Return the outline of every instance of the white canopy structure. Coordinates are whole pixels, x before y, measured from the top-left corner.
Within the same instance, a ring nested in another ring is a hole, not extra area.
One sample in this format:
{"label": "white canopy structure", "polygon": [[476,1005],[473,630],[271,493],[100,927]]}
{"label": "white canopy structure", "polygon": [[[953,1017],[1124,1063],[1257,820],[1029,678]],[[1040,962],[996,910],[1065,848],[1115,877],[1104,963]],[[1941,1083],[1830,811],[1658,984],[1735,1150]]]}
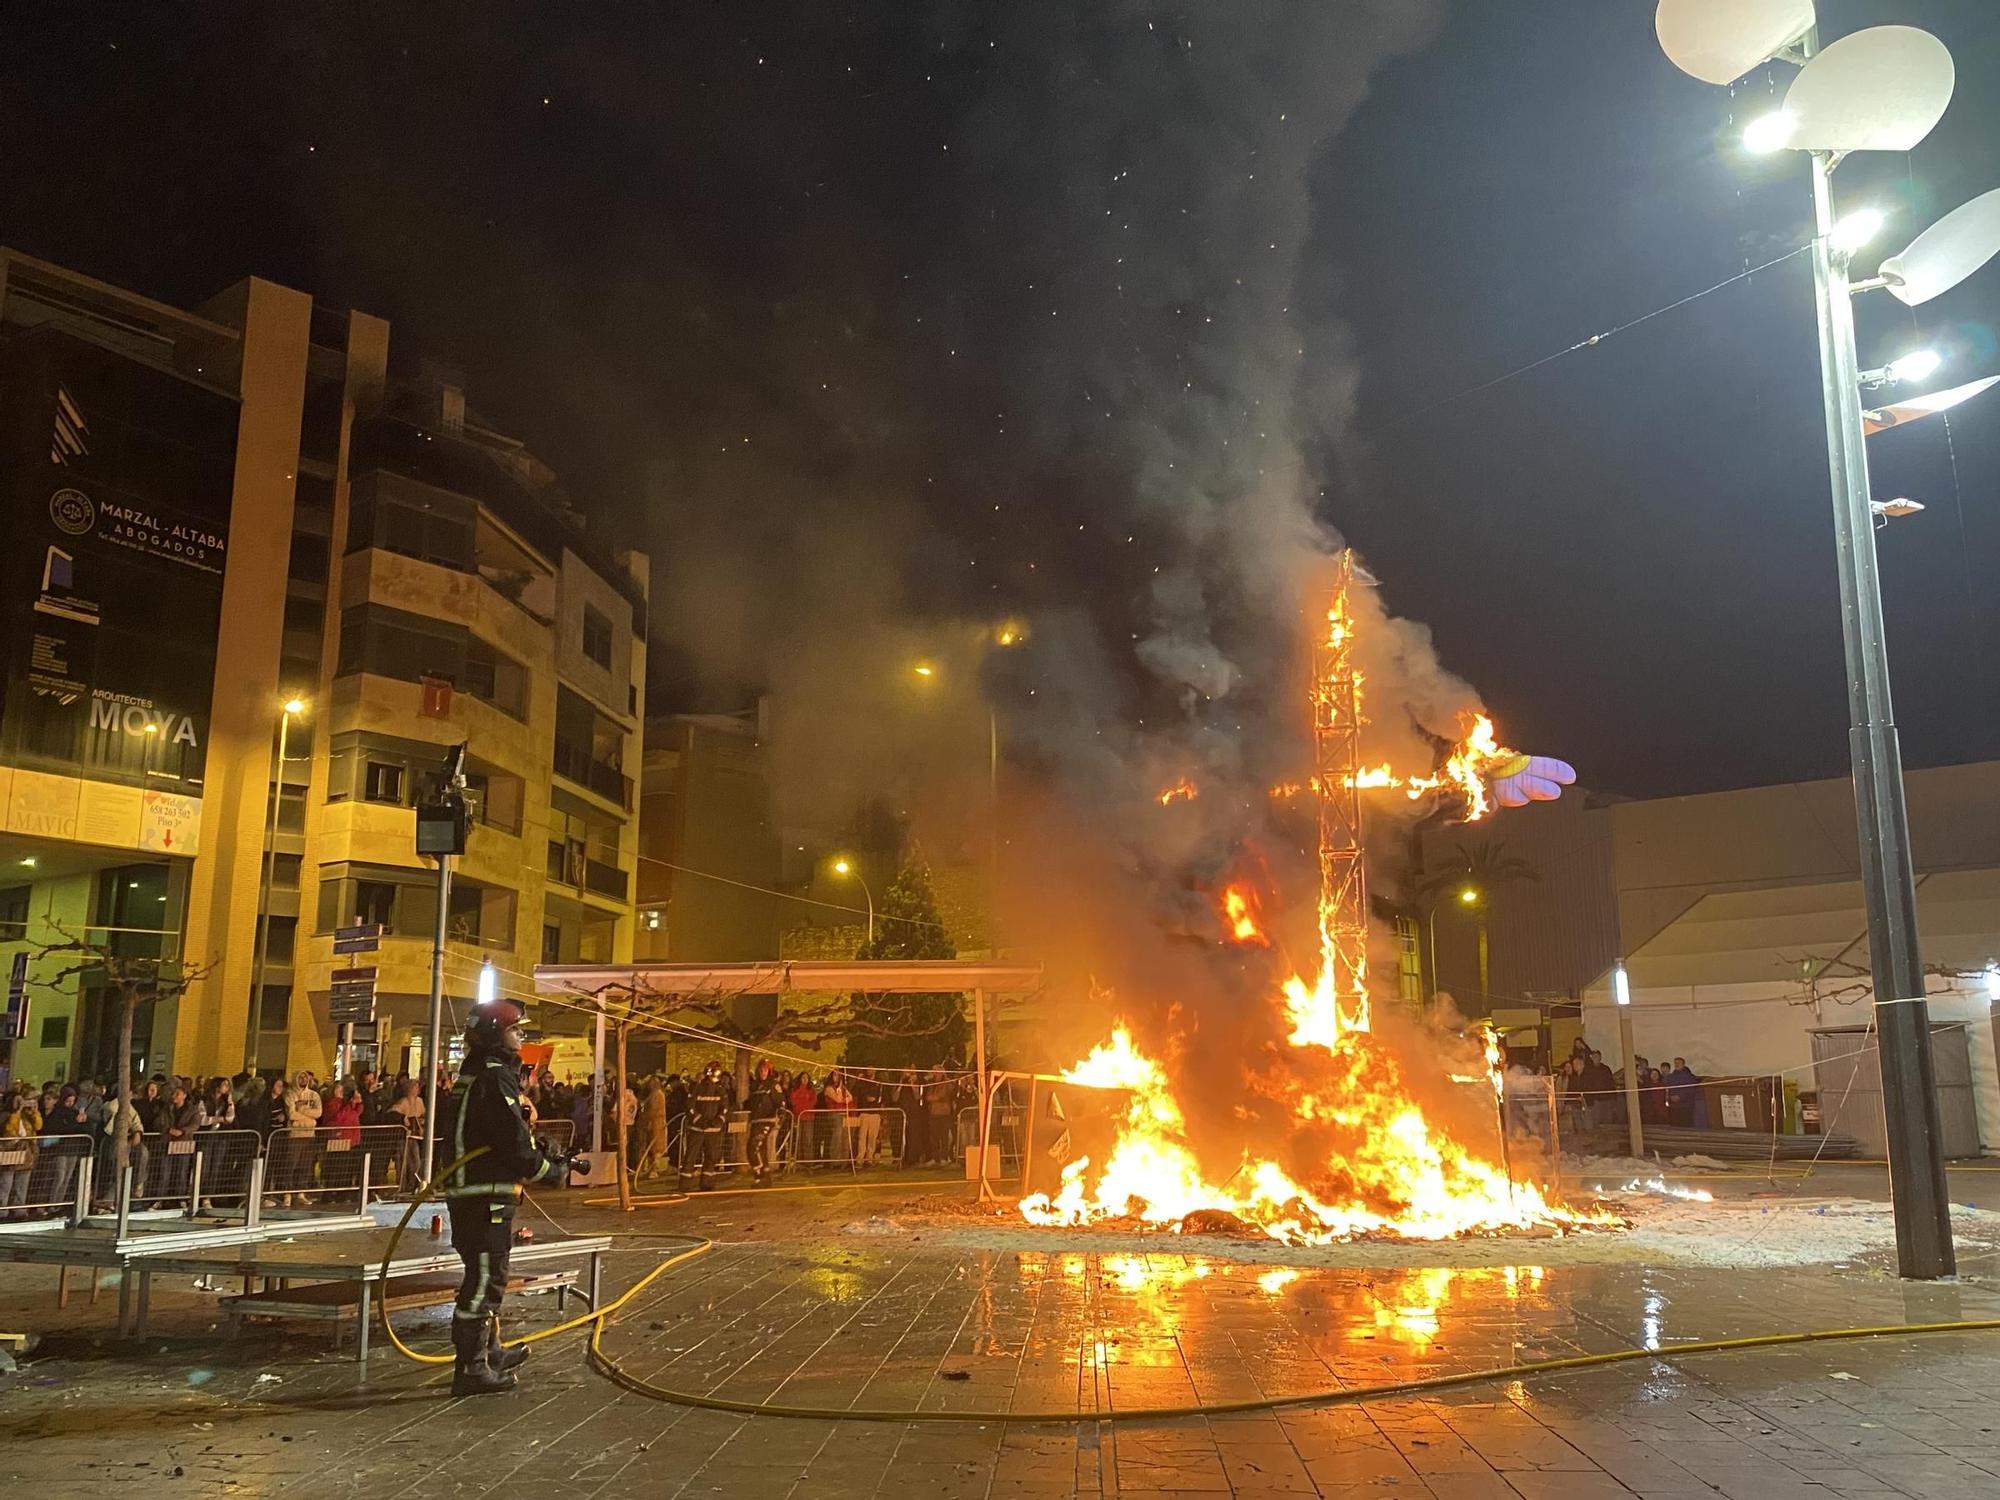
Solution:
{"label": "white canopy structure", "polygon": [[[738,996],[854,992],[869,994],[972,993],[980,1128],[978,1167],[981,1196],[987,1192],[988,1074],[986,1051],[986,1001],[989,994],[1031,993],[1042,988],[1042,966],[981,960],[880,960],[802,961],[770,960],[719,964],[647,962],[618,965],[582,964],[536,965],[536,993],[594,1007],[597,1018],[594,1046],[596,1089],[593,1116],[601,1130],[607,1021],[611,1019],[609,997],[625,994],[628,1016],[640,998],[708,1000]],[[602,1150],[602,1140],[593,1140],[593,1149]]]}

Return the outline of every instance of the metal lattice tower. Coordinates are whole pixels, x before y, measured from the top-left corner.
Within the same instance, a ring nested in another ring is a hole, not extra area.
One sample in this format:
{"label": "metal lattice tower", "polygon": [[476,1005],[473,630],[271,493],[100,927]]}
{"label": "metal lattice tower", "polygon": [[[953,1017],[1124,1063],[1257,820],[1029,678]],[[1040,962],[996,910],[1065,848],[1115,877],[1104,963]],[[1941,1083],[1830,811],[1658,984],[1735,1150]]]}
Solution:
{"label": "metal lattice tower", "polygon": [[1331,981],[1342,1029],[1367,1030],[1370,1023],[1366,977],[1367,905],[1360,791],[1361,678],[1352,661],[1354,633],[1348,598],[1355,580],[1351,551],[1342,553],[1327,616],[1327,627],[1314,647],[1312,699],[1320,879],[1319,915],[1323,985]]}

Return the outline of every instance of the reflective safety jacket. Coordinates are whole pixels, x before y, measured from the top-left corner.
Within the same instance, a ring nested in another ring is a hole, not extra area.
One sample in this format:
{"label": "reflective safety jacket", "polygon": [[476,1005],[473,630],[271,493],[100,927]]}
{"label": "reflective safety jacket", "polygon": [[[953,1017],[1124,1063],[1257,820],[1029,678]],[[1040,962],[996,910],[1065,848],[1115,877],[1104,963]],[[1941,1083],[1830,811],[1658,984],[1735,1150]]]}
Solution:
{"label": "reflective safety jacket", "polygon": [[690,1092],[690,1103],[694,1127],[701,1130],[720,1130],[725,1124],[731,1101],[731,1086],[726,1076],[711,1079],[704,1076],[696,1080]]}
{"label": "reflective safety jacket", "polygon": [[541,1150],[522,1115],[517,1066],[511,1058],[495,1052],[469,1054],[447,1100],[444,1123],[449,1128],[439,1147],[451,1162],[482,1146],[487,1149],[477,1158],[456,1168],[445,1181],[446,1197],[518,1198],[524,1183],[558,1180],[562,1168]]}

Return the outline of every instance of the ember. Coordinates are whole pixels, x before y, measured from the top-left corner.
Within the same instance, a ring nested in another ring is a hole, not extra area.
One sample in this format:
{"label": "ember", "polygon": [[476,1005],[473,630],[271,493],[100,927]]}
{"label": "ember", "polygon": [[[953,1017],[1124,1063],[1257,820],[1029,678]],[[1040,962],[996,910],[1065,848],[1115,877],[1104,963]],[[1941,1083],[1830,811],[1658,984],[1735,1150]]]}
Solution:
{"label": "ember", "polygon": [[[1291,1051],[1247,1080],[1251,1091],[1289,1111],[1293,1129],[1282,1153],[1293,1169],[1249,1151],[1220,1182],[1203,1168],[1166,1066],[1140,1049],[1126,1024],[1062,1076],[1074,1084],[1127,1092],[1115,1139],[1100,1163],[1082,1155],[1064,1166],[1058,1191],[1025,1197],[1019,1211],[1033,1224],[1064,1227],[1126,1218],[1169,1229],[1246,1227],[1287,1243],[1316,1244],[1370,1234],[1432,1240],[1473,1233],[1557,1231],[1570,1226],[1619,1222],[1603,1212],[1577,1212],[1552,1201],[1538,1185],[1513,1178],[1500,1140],[1471,1145],[1425,1110],[1404,1071],[1406,1063],[1372,1026],[1366,972],[1367,907],[1358,792],[1366,786],[1418,784],[1360,768],[1362,678],[1352,659],[1351,566],[1344,558],[1325,633],[1315,646],[1311,694],[1319,839],[1318,972],[1313,983],[1295,975],[1281,986]],[[1490,807],[1486,777],[1522,759],[1499,746],[1490,720],[1482,715],[1427,790],[1450,783],[1462,793],[1468,820]],[[1237,942],[1265,942],[1248,889],[1231,885],[1220,901],[1230,934]],[[1485,1076],[1497,1101],[1504,1095],[1499,1046],[1489,1034],[1484,1047]]]}

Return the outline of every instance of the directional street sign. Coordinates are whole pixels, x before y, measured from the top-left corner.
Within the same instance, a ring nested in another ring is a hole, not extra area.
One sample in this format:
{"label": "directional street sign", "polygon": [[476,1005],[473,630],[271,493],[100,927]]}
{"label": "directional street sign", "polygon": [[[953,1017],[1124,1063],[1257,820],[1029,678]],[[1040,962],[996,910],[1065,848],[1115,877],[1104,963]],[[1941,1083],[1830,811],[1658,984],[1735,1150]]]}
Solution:
{"label": "directional street sign", "polygon": [[378,970],[372,967],[334,970],[330,977],[329,1004],[329,1019],[336,1023],[371,1023],[375,1018],[375,1004]]}
{"label": "directional street sign", "polygon": [[358,923],[345,928],[336,929],[333,940],[333,951],[337,956],[378,951],[383,933],[382,923]]}

